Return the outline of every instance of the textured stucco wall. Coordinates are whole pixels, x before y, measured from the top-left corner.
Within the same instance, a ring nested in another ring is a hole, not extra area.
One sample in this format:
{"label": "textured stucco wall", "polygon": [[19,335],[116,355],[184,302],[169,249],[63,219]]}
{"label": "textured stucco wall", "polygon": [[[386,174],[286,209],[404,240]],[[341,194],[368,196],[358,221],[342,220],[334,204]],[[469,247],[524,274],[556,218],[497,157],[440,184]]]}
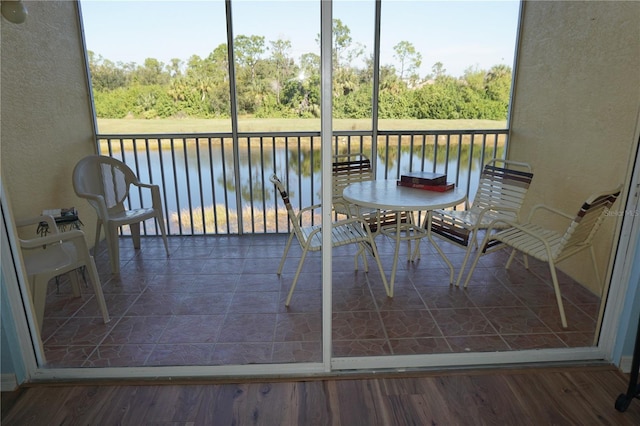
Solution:
{"label": "textured stucco wall", "polygon": [[[525,207],[525,213],[535,203],[545,203],[574,215],[590,193],[611,188],[628,180],[629,163],[637,143],[634,139],[640,105],[640,2],[567,2],[529,1],[524,4],[524,19],[521,31],[512,119],[509,158],[531,162],[534,178]],[[571,260],[561,263],[560,268],[597,293],[601,288],[594,280],[588,251]],[[617,218],[609,216],[596,238],[596,250],[601,276],[606,270],[612,248]],[[551,225],[559,229],[566,227],[567,223],[557,221]],[[614,208],[622,211],[624,204],[619,200]]]}
{"label": "textured stucco wall", "polygon": [[1,27],[1,115],[0,152],[3,181],[12,203],[14,217],[36,216],[45,208],[76,206],[80,211],[87,235],[94,236],[95,214],[86,202],[75,197],[71,182],[72,170],[78,159],[94,152],[90,99],[87,86],[76,4],[72,1],[27,1],[28,17],[24,24],[13,24],[3,19]]}

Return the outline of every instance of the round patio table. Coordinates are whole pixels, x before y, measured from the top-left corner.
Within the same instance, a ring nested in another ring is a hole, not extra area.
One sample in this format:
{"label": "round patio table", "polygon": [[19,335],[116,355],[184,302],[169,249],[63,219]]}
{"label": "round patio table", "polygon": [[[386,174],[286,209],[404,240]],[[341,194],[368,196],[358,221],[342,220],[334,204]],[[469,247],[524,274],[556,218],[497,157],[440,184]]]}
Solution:
{"label": "round patio table", "polygon": [[[409,247],[409,259],[413,260],[419,257],[419,239],[426,237],[436,249],[450,269],[450,284],[454,279],[454,271],[453,266],[444,253],[434,240],[430,232],[431,224],[431,211],[458,205],[466,200],[466,192],[457,188],[442,192],[399,186],[396,180],[388,179],[352,183],[343,190],[343,199],[359,207],[396,212],[395,224],[382,226],[380,233],[392,238],[396,241],[391,276],[389,284],[390,292],[389,296],[392,297],[399,252],[400,241],[408,241]],[[413,223],[413,212],[426,212],[424,224]],[[399,216],[404,212],[411,219],[403,224]],[[412,240],[417,240],[415,252],[412,256],[410,245]]]}

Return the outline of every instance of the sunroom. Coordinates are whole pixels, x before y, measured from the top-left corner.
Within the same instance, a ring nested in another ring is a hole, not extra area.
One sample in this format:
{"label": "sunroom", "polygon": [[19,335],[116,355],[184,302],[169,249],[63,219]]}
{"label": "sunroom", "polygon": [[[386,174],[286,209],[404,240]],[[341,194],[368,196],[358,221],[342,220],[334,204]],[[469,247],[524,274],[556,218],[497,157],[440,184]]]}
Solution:
{"label": "sunroom", "polygon": [[[116,156],[118,149],[104,148],[94,118],[79,4],[73,1],[25,2],[29,17],[21,26],[2,21],[2,177],[3,203],[2,292],[3,374],[16,377],[17,382],[81,378],[306,375],[332,374],[351,371],[566,362],[623,363],[628,359],[637,313],[637,238],[637,157],[640,102],[639,5],[632,2],[522,2],[508,128],[500,132],[507,140],[503,158],[529,162],[535,175],[525,201],[524,212],[541,202],[572,214],[590,194],[624,184],[623,192],[595,238],[596,258],[605,283],[595,282],[587,252],[559,266],[573,312],[570,319],[583,318],[580,326],[566,330],[546,323],[538,315],[556,316],[546,301],[549,293],[530,290],[532,282],[548,285],[544,263],[525,270],[519,262],[511,273],[503,271],[505,256],[488,257],[466,290],[449,286],[446,266],[436,259],[438,254],[425,242],[420,263],[407,263],[400,274],[413,293],[400,291],[391,302],[379,294],[381,284],[373,269],[354,272],[351,252],[327,247],[310,262],[301,288],[297,289],[291,311],[284,309],[282,297],[291,282],[295,263],[279,277],[275,273],[288,233],[287,227],[273,233],[248,231],[225,235],[170,235],[171,258],[161,256],[162,246],[151,229],[135,253],[125,235],[120,240],[124,268],[119,277],[111,276],[103,244],[93,250],[114,323],[100,325],[88,291],[76,307],[62,281],[59,289],[50,283],[51,306],[65,315],[44,315],[50,329],[35,330],[19,253],[15,241],[14,219],[36,215],[50,206],[77,206],[90,245],[95,231],[95,212],[72,191],[71,174],[80,158],[97,153]],[[309,138],[319,145],[321,192],[330,187],[331,155],[339,140],[329,114],[323,114],[321,129]],[[501,334],[488,314],[507,311],[505,322],[526,311],[540,328],[513,328]],[[131,341],[145,361],[126,354],[116,336],[137,332],[154,339]],[[323,43],[330,42],[331,2],[317,2]],[[451,317],[466,315],[466,322],[485,321],[487,330],[456,334],[463,321],[451,325]],[[229,137],[236,149],[254,138],[261,142],[275,135],[243,134],[232,127]],[[391,135],[373,125],[370,142],[405,136],[400,132]],[[410,336],[406,331],[427,315],[432,328]],[[461,260],[459,248],[440,244],[455,267]],[[446,152],[453,146],[466,135],[444,133]],[[365,136],[347,133],[341,136],[359,150]],[[138,135],[123,139],[181,139],[182,135]],[[359,320],[368,333],[378,337],[351,339]],[[375,14],[384,12],[384,1],[361,2]],[[200,341],[184,340],[185,330],[200,329]],[[480,152],[491,151],[486,133],[480,132]],[[260,337],[252,341],[234,336],[253,329]],[[387,240],[380,242],[382,257],[394,250]],[[372,157],[390,147],[382,143],[370,150]],[[321,66],[331,68],[331,55],[323,54]],[[287,332],[299,334],[292,341],[276,337]],[[380,180],[398,171],[378,170]],[[538,297],[546,302],[529,304],[522,300]],[[462,179],[459,185],[472,192],[471,185]],[[157,311],[176,302],[175,310]],[[144,293],[153,297],[136,305]],[[489,290],[491,284],[500,284],[500,291]],[[420,314],[406,315],[407,306]],[[189,287],[208,291],[182,292]],[[264,182],[261,191],[272,190]],[[171,341],[172,333],[183,340]],[[249,265],[254,272],[242,274]],[[124,291],[136,287],[138,293]]]}

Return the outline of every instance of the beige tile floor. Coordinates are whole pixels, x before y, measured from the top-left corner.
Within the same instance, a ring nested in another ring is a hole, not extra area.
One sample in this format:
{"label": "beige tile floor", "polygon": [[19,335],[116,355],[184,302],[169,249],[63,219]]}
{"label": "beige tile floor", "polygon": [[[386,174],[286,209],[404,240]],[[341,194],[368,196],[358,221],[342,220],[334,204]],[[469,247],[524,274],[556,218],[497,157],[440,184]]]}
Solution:
{"label": "beige tile floor", "polygon": [[[103,324],[91,287],[84,288],[82,298],[74,298],[64,276],[58,287],[51,281],[45,312],[43,338],[47,367],[66,367],[210,365],[321,361],[321,253],[309,254],[289,309],[283,305],[301,253],[299,247],[293,247],[281,277],[276,272],[287,235],[169,237],[171,257],[166,257],[161,239],[152,237],[143,238],[141,250],[135,251],[129,238],[120,238],[121,272],[119,278],[110,274],[106,248],[102,242],[95,256],[112,321]],[[448,269],[431,245],[424,240],[421,244],[422,259],[407,263],[406,246],[401,248],[394,299],[386,297],[375,262],[370,258],[368,273],[353,270],[354,246],[334,249],[333,276],[333,351],[335,356],[359,356],[393,354],[421,354],[478,351],[514,351],[519,349],[588,346],[592,344],[600,299],[564,274],[559,273],[569,328],[562,328],[546,264],[531,261],[528,272],[519,260],[505,271],[506,251],[483,256],[467,289],[450,286]],[[386,271],[391,269],[393,242],[379,236],[377,242]],[[458,247],[438,241],[454,266],[460,265],[464,252]]]}

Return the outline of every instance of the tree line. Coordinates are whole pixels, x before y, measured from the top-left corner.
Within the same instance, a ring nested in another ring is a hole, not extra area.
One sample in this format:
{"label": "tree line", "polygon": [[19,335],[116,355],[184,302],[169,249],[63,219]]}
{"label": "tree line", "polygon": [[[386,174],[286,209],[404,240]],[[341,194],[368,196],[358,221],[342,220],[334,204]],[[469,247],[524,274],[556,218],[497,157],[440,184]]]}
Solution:
{"label": "tree line", "polygon": [[[211,118],[226,118],[231,115],[227,44],[218,45],[205,59],[193,54],[186,62],[176,58],[167,63],[148,57],[141,66],[135,63],[115,63],[89,50],[88,55],[96,113],[99,118],[167,118],[174,117]],[[418,72],[423,57],[410,42],[402,41],[393,47],[396,65],[381,65],[379,79],[379,119],[481,119],[506,120],[511,84],[511,68],[505,65],[495,65],[488,70],[470,67],[459,77],[449,76],[440,62],[433,65],[430,74],[421,77]],[[234,38],[234,55],[238,111],[239,115],[261,118],[310,118],[320,116],[320,55],[305,52],[297,61],[291,56],[292,43],[288,40],[265,41],[265,37],[239,35]],[[366,118],[372,116],[373,58],[365,56],[363,47],[352,40],[349,28],[336,18],[333,23],[333,113],[335,118]],[[357,62],[365,65],[357,68]]]}

